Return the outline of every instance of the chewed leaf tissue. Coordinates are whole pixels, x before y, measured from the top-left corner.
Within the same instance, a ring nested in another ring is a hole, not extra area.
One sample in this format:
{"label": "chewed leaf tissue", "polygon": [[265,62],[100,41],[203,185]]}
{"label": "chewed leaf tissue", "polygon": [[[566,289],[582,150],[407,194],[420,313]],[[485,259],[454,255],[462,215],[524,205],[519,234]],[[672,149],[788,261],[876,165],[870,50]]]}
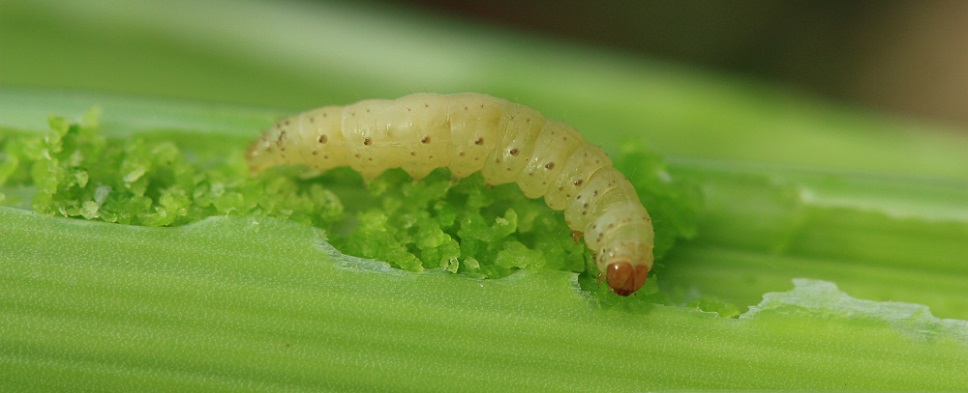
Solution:
{"label": "chewed leaf tissue", "polygon": [[455,95],[415,94],[393,100],[367,100],[345,106],[326,106],[281,119],[252,144],[247,154],[251,170],[256,172],[275,165],[304,165],[319,171],[347,165],[369,180],[391,168],[401,168],[416,179],[421,179],[436,168],[447,167],[455,177],[465,177],[480,170],[487,184],[516,183],[528,198],[543,197],[551,209],[564,211],[566,222],[576,238],[584,235],[585,243],[594,252],[596,264],[615,293],[626,296],[636,292],[644,283],[653,263],[654,232],[651,219],[629,180],[612,166],[612,162],[601,149],[585,141],[579,133],[565,123],[546,118],[532,108],[487,95],[467,93]]}

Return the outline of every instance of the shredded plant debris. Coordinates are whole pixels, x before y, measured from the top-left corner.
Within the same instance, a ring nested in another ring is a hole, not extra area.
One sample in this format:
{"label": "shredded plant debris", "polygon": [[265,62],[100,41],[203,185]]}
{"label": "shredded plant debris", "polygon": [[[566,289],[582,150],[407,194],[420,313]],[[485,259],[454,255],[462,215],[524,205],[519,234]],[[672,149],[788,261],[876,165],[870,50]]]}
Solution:
{"label": "shredded plant debris", "polygon": [[[106,138],[98,129],[98,113],[94,110],[80,123],[56,116],[49,118],[50,131],[46,135],[10,133],[0,140],[0,193],[0,204],[27,207],[44,214],[150,227],[183,225],[216,215],[250,215],[290,220],[324,229],[329,242],[346,254],[386,261],[398,268],[416,272],[433,268],[485,278],[504,277],[521,268],[547,268],[586,273],[593,268],[591,253],[581,242],[574,242],[560,212],[554,212],[539,199],[526,199],[515,184],[487,186],[479,173],[456,181],[446,169],[439,169],[417,183],[401,170],[389,170],[365,186],[358,174],[344,168],[313,176],[301,168],[276,168],[251,176],[243,157],[244,145],[204,144],[208,151],[194,150],[192,144],[178,143],[176,138]],[[614,164],[629,176],[655,221],[657,256],[662,257],[679,237],[692,237],[701,200],[696,188],[670,177],[661,158],[636,145],[625,145]],[[31,192],[9,192],[17,189]]]}

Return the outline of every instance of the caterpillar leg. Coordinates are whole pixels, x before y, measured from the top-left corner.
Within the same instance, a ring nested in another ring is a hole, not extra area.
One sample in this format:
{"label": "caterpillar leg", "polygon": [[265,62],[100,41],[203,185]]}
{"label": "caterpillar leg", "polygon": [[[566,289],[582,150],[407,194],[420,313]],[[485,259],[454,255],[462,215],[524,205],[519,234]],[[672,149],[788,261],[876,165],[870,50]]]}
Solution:
{"label": "caterpillar leg", "polygon": [[571,235],[572,239],[576,244],[580,242],[581,237],[584,235],[582,231],[572,230]]}

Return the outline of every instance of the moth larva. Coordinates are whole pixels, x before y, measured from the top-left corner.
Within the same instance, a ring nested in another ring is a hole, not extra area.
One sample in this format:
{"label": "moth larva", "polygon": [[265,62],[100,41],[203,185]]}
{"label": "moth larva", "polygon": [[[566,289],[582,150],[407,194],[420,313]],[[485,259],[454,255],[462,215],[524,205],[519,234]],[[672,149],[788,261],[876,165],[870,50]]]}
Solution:
{"label": "moth larva", "polygon": [[564,210],[566,222],[576,237],[584,235],[586,245],[595,252],[596,263],[611,289],[625,297],[641,288],[653,263],[653,229],[650,217],[629,181],[613,167],[611,161],[601,149],[584,141],[578,132],[564,123],[546,118],[532,108],[486,95],[465,93],[453,95],[415,94],[395,100],[367,100],[343,107],[330,106],[312,110],[280,120],[251,145],[246,156],[253,172],[275,165],[305,165],[318,171],[348,165],[370,180],[389,168],[402,168],[416,179],[421,179],[435,168],[447,167],[455,177],[464,177],[480,170],[488,184],[516,183],[528,198],[543,197],[553,210]]}

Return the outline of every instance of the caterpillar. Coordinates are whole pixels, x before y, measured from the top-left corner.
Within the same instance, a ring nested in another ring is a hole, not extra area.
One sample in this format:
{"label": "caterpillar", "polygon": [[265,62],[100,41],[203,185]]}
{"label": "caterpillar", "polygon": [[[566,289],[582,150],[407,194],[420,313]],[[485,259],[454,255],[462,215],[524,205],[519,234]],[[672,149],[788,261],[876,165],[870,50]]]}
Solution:
{"label": "caterpillar", "polygon": [[275,165],[304,165],[318,171],[347,165],[369,181],[389,168],[401,168],[418,181],[438,167],[447,167],[454,177],[461,178],[480,171],[488,184],[516,183],[528,198],[542,197],[553,210],[561,210],[576,242],[583,236],[587,247],[595,252],[595,262],[610,288],[618,295],[629,296],[642,286],[653,263],[654,233],[651,218],[628,179],[613,167],[611,160],[601,149],[585,141],[576,130],[562,122],[546,118],[532,108],[487,95],[469,93],[445,95],[423,93],[410,95],[395,100],[373,99],[345,106],[326,106],[281,119],[253,142],[247,153],[247,160],[253,173]]}

